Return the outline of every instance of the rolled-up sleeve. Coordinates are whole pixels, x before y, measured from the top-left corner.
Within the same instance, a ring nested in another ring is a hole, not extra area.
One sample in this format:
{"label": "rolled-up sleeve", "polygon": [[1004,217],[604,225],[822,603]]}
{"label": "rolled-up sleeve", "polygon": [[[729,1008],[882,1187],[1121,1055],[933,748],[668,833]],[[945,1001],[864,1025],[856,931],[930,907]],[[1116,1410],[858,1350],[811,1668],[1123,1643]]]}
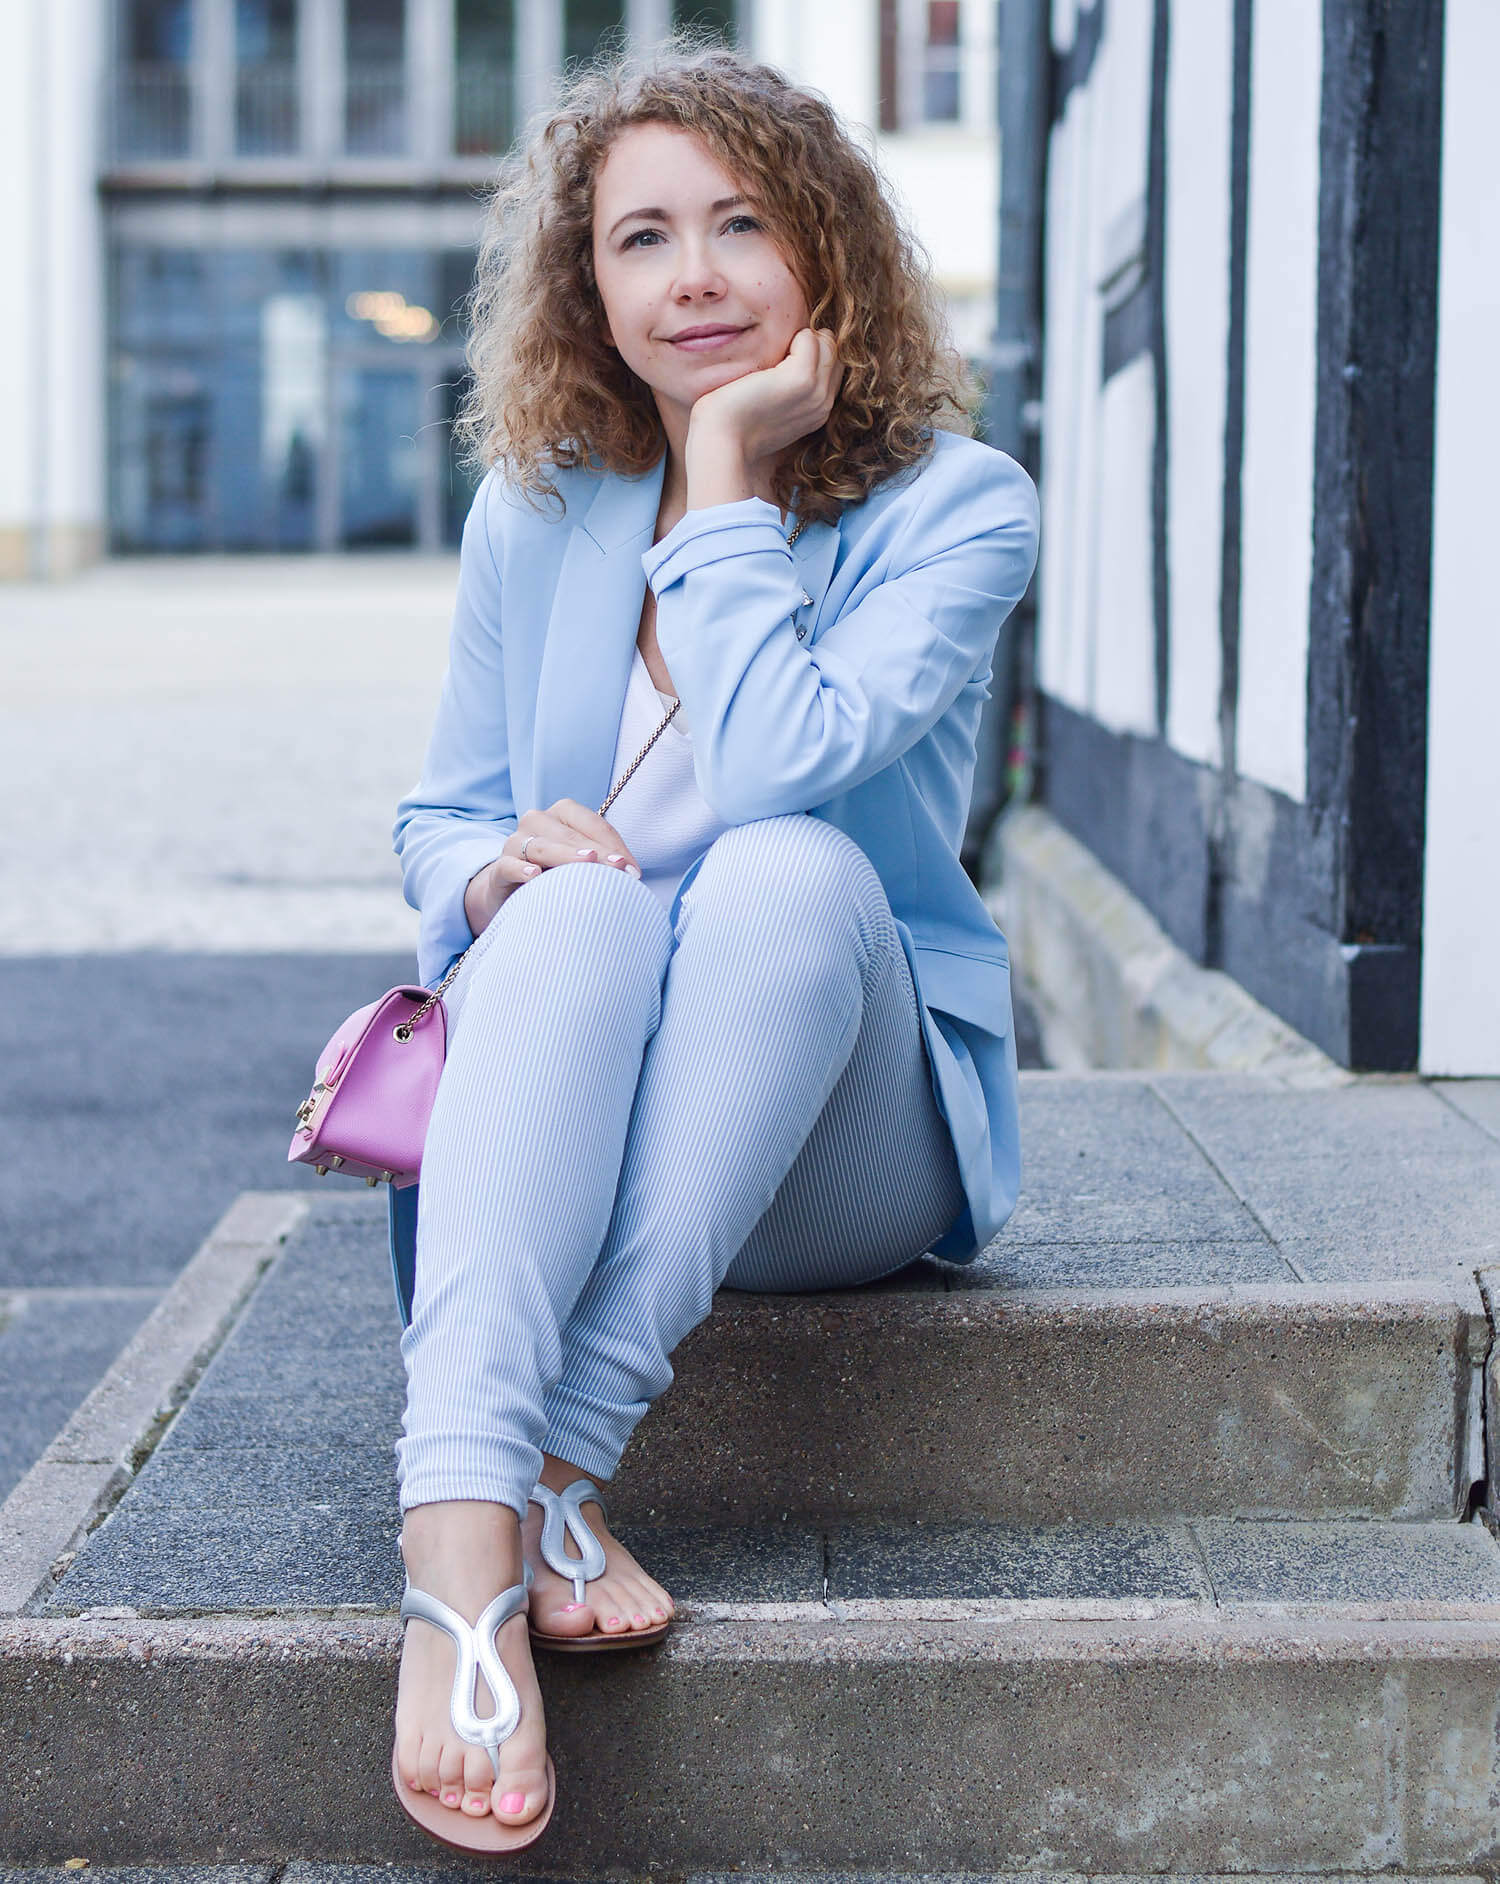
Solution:
{"label": "rolled-up sleeve", "polygon": [[450,640],[448,667],[419,782],[398,806],[392,841],[402,866],[405,899],[420,912],[417,972],[429,986],[473,939],[463,905],[470,878],[498,856],[518,823],[510,776],[501,639],[502,588],[491,539],[490,508],[495,501],[496,474],[491,471],[476,493],[462,535],[459,581]]}
{"label": "rolled-up sleeve", "polygon": [[690,511],[641,559],[657,604],[656,636],[692,726],[698,788],[720,816],[736,822],[813,808],[852,788],[894,761],[928,732],[992,655],[1000,627],[1029,584],[1038,552],[1039,506],[1033,482],[1014,460],[995,450],[977,463],[971,452],[945,454],[913,485],[911,506],[891,544],[883,577],[806,645],[797,638],[793,617],[803,593],[776,507],[757,497]]}

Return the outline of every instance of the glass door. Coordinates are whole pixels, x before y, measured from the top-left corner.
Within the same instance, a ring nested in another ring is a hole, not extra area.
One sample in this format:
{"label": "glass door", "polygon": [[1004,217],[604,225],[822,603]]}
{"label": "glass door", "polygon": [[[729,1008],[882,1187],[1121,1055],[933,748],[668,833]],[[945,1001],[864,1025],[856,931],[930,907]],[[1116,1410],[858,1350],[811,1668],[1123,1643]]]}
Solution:
{"label": "glass door", "polygon": [[421,540],[421,497],[426,469],[423,441],[423,383],[426,375],[415,367],[383,362],[378,364],[346,363],[339,368],[339,548],[417,547]]}

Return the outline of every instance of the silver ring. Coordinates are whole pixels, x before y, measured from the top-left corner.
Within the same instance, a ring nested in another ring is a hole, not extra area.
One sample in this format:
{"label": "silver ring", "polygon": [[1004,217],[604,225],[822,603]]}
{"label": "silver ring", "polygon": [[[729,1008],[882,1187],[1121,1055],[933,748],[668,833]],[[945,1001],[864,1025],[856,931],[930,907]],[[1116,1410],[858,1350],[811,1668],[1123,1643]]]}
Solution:
{"label": "silver ring", "polygon": [[524,862],[527,861],[527,849],[530,842],[535,840],[533,836],[528,836],[522,843],[520,848],[519,855],[520,860]]}

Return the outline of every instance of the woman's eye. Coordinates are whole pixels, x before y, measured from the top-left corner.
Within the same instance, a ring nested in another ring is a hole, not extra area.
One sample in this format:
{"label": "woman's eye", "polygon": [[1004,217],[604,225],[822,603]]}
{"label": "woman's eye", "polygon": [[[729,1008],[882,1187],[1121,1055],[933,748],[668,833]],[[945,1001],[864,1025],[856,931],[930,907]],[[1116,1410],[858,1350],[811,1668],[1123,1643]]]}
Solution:
{"label": "woman's eye", "polygon": [[659,232],[649,229],[643,229],[632,234],[626,239],[622,247],[627,250],[633,246],[644,236],[657,234]]}
{"label": "woman's eye", "polygon": [[[648,228],[634,232],[626,238],[622,246],[622,250],[629,250],[647,236],[657,236],[660,232]],[[758,230],[761,226],[755,218],[744,213],[733,216],[725,225],[725,229],[732,229],[735,224],[743,224],[752,230]]]}

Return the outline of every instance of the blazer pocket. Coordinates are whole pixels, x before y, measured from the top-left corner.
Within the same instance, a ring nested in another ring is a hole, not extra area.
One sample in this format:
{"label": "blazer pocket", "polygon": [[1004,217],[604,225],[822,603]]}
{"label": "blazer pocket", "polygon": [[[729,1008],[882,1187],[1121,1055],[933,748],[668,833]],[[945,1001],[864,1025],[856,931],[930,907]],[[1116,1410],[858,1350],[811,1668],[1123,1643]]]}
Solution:
{"label": "blazer pocket", "polygon": [[916,945],[920,999],[929,1007],[983,1028],[1002,1039],[1012,1030],[1009,962],[989,956]]}

